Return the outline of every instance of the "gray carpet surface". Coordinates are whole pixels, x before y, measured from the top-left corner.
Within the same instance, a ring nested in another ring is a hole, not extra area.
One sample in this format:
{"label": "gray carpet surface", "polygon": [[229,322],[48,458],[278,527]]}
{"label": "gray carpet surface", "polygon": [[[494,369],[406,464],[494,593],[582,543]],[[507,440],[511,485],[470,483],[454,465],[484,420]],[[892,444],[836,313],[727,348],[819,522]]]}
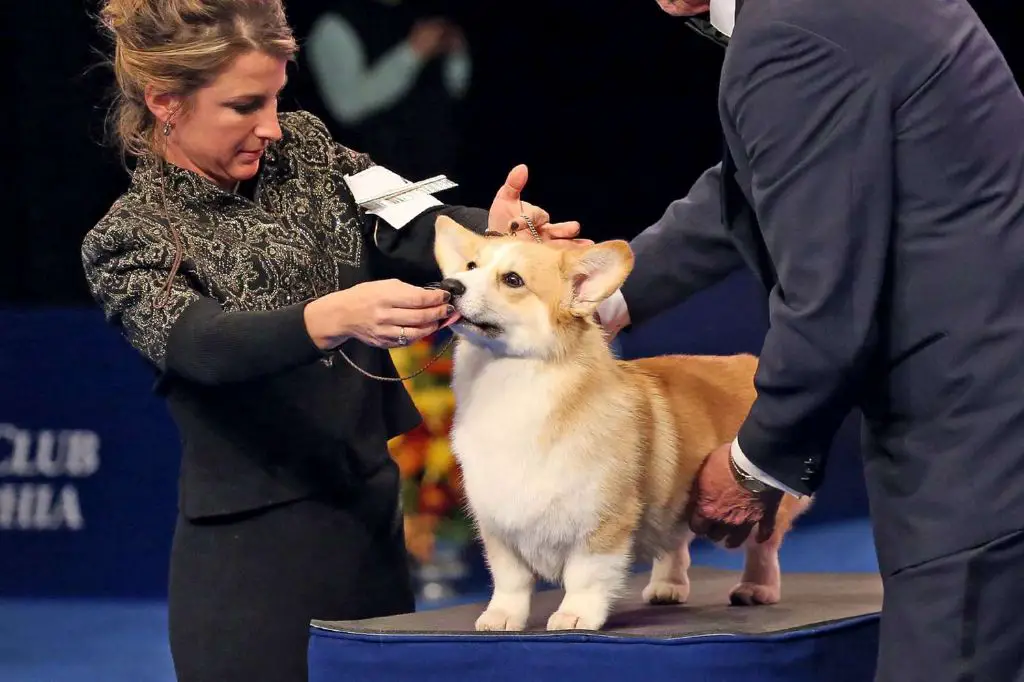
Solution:
{"label": "gray carpet surface", "polygon": [[[633,576],[627,589],[601,634],[626,637],[671,638],[710,634],[768,634],[809,627],[817,624],[879,613],[882,601],[882,585],[878,574],[844,573],[784,573],[781,603],[768,606],[729,606],[728,594],[739,578],[739,572],[705,567],[693,567],[690,571],[691,590],[688,602],[682,605],[652,606],[643,602],[641,592],[650,577],[645,574]],[[365,634],[459,634],[474,633],[474,622],[487,604],[479,603],[425,612],[357,621],[313,621],[312,626],[329,631]],[[547,619],[556,609],[563,595],[560,589],[537,592],[534,596],[528,631],[543,636]]]}

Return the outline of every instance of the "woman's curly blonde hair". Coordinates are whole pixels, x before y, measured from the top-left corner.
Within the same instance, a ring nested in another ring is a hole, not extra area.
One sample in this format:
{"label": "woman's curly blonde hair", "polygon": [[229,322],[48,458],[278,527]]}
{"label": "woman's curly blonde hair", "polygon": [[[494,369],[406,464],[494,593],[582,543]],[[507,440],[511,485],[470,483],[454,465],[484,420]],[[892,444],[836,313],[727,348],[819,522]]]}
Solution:
{"label": "woman's curly blonde hair", "polygon": [[145,101],[146,87],[152,86],[161,92],[187,97],[211,81],[237,57],[251,51],[258,51],[283,59],[292,59],[297,51],[297,44],[280,0],[105,0],[100,11],[99,19],[113,42],[112,66],[117,85],[108,122],[111,133],[123,156],[142,156],[156,154],[156,122]]}

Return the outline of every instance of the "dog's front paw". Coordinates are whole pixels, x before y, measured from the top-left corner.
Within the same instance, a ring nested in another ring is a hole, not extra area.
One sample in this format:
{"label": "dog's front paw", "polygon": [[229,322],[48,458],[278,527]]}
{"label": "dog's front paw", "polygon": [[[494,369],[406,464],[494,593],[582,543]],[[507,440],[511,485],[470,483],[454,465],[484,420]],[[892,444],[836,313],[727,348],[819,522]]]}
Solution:
{"label": "dog's front paw", "polygon": [[668,605],[685,603],[689,596],[690,586],[688,582],[684,583],[664,581],[652,581],[643,589],[642,596],[645,602],[654,605]]}
{"label": "dog's front paw", "polygon": [[487,608],[476,620],[475,627],[477,631],[521,631],[525,629],[527,618],[525,615],[513,615],[501,609],[495,608]]}
{"label": "dog's front paw", "polygon": [[731,605],[738,606],[769,605],[779,603],[781,596],[781,586],[776,584],[761,584],[750,582],[741,582],[733,588],[729,595]]}
{"label": "dog's front paw", "polygon": [[604,625],[604,618],[602,617],[579,615],[570,611],[558,610],[549,619],[547,625],[547,631],[582,630],[598,630]]}
{"label": "dog's front paw", "polygon": [[573,613],[562,611],[556,611],[549,619],[547,625],[547,630],[551,631],[572,630],[597,630],[600,625],[592,623],[587,623],[585,619]]}

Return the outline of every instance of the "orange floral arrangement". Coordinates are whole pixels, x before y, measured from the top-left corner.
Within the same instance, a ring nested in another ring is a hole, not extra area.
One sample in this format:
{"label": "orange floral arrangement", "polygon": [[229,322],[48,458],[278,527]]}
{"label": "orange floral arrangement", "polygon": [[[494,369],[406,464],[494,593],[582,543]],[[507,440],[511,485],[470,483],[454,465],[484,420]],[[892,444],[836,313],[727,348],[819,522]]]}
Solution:
{"label": "orange floral arrangement", "polygon": [[[458,545],[467,545],[473,538],[472,525],[464,510],[460,470],[448,443],[455,405],[450,385],[452,374],[452,352],[450,347],[423,372],[404,382],[424,420],[417,428],[390,441],[389,449],[401,472],[407,548],[419,563],[428,563],[433,556],[436,543],[441,538]],[[408,376],[419,370],[441,351],[451,335],[445,330],[405,347],[393,349],[391,353],[401,376]]]}

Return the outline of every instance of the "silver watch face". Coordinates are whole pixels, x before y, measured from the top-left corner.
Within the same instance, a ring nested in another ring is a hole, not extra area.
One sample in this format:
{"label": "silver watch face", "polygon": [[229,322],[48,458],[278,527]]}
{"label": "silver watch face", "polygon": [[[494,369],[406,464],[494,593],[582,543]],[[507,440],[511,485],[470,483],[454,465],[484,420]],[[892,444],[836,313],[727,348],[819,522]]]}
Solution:
{"label": "silver watch face", "polygon": [[734,459],[730,455],[729,460],[729,464],[735,479],[740,486],[746,490],[753,493],[760,493],[766,491],[769,486],[743,471],[738,467]]}
{"label": "silver watch face", "polygon": [[767,489],[768,486],[764,483],[748,476],[743,481],[741,485],[749,491],[757,493],[762,492]]}

